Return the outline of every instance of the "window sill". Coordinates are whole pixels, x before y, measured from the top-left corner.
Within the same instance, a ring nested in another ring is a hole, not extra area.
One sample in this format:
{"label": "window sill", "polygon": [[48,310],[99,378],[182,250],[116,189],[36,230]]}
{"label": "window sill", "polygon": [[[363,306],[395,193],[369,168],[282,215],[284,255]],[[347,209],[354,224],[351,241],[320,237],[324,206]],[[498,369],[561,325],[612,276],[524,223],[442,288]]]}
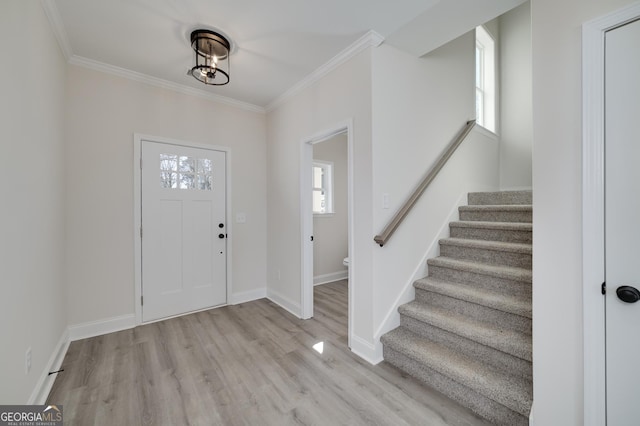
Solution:
{"label": "window sill", "polygon": [[499,139],[499,135],[488,129],[479,124],[477,124],[474,128],[473,130],[493,140],[498,141]]}

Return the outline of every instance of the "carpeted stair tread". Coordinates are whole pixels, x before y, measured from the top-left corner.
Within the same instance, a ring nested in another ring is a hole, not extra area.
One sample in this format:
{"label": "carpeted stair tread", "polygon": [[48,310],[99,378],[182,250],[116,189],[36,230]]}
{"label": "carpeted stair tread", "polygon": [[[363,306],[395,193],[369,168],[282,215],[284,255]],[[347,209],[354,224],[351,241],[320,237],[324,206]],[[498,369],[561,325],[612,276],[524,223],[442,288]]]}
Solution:
{"label": "carpeted stair tread", "polygon": [[449,223],[451,227],[466,228],[478,228],[494,230],[502,230],[525,231],[532,232],[532,224],[525,222],[503,222],[481,221],[454,221]]}
{"label": "carpeted stair tread", "polygon": [[532,205],[472,205],[459,207],[459,219],[463,221],[480,221],[503,222],[509,222],[532,223]]}
{"label": "carpeted stair tread", "polygon": [[498,426],[527,426],[532,400],[532,221],[532,191],[469,192],[467,206],[458,207],[459,219],[449,223],[450,237],[439,240],[440,256],[427,260],[428,276],[414,282],[415,300],[399,307],[400,326],[381,337],[385,360],[464,405]]}
{"label": "carpeted stair tread", "polygon": [[513,296],[493,292],[480,288],[448,281],[436,279],[431,277],[425,277],[414,282],[414,288],[436,293],[501,311],[530,318],[532,318],[531,300],[520,298]]}
{"label": "carpeted stair tread", "polygon": [[461,206],[457,209],[461,212],[466,211],[501,211],[524,212],[528,212],[532,211],[532,205],[528,204],[515,204],[511,205],[507,204],[493,204],[491,205],[473,205]]}
{"label": "carpeted stair tread", "polygon": [[492,276],[498,278],[520,281],[531,284],[532,280],[532,273],[530,269],[505,266],[490,265],[480,262],[476,262],[456,259],[444,256],[439,257],[428,259],[426,264],[436,266],[484,275]]}
{"label": "carpeted stair tread", "polygon": [[531,336],[511,330],[499,329],[492,325],[475,320],[458,314],[432,307],[428,307],[424,304],[417,301],[413,301],[398,308],[400,314],[409,316],[419,321],[427,323],[439,328],[501,351],[511,355],[528,361],[532,361],[532,353]]}
{"label": "carpeted stair tread", "polygon": [[493,241],[474,240],[459,238],[444,238],[439,241],[441,246],[445,245],[461,247],[474,248],[486,250],[506,252],[528,254],[532,254],[532,245],[523,243],[513,243]]}
{"label": "carpeted stair tread", "polygon": [[516,377],[493,369],[482,363],[463,355],[444,346],[421,337],[401,327],[385,334],[382,338],[384,344],[412,359],[493,400],[524,416],[529,416],[532,397],[531,383],[525,379]]}
{"label": "carpeted stair tread", "polygon": [[532,204],[532,190],[523,190],[521,191],[511,191],[489,192],[473,192],[468,194],[468,205],[489,205],[504,204],[515,205]]}
{"label": "carpeted stair tread", "polygon": [[528,222],[510,222],[490,221],[472,220],[470,221],[460,221],[450,222],[450,237],[455,238],[495,241],[532,244],[532,224]]}

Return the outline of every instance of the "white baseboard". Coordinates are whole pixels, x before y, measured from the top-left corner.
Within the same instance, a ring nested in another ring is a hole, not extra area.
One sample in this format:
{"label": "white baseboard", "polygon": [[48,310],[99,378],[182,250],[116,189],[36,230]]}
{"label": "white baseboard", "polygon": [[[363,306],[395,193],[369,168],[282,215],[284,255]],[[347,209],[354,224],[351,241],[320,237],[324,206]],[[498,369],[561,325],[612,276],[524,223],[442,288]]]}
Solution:
{"label": "white baseboard", "polygon": [[383,361],[382,346],[379,341],[375,344],[371,344],[358,336],[352,335],[350,340],[351,346],[351,351],[366,361],[373,365],[377,365],[379,363]]}
{"label": "white baseboard", "polygon": [[267,289],[267,298],[284,309],[292,314],[298,318],[302,318],[302,311],[301,306],[299,302],[295,302],[279,293],[271,289]]}
{"label": "white baseboard", "polygon": [[101,335],[133,328],[136,326],[135,314],[129,314],[116,317],[68,326],[68,330],[69,340],[72,341],[93,337]]}
{"label": "white baseboard", "polygon": [[267,292],[266,288],[260,288],[252,290],[238,293],[235,293],[230,296],[228,304],[233,305],[244,303],[260,299],[267,297]]}
{"label": "white baseboard", "polygon": [[27,403],[29,405],[44,405],[50,392],[56,377],[57,376],[53,374],[49,376],[49,372],[59,370],[67,351],[70,342],[69,338],[68,329],[65,329],[62,334],[41,374],[39,379]]}
{"label": "white baseboard", "polygon": [[313,280],[314,286],[319,285],[325,284],[346,279],[348,279],[348,269],[343,270],[327,274],[317,275],[319,276],[314,276]]}

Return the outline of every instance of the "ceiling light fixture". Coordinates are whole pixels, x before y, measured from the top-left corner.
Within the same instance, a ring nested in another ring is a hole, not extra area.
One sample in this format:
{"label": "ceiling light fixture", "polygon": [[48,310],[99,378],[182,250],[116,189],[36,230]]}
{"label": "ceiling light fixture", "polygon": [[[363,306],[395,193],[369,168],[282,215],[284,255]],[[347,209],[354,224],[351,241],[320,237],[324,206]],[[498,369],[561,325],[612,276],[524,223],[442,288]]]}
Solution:
{"label": "ceiling light fixture", "polygon": [[219,33],[214,31],[203,29],[199,29],[191,32],[191,45],[195,54],[195,66],[188,72],[196,79],[208,85],[224,85],[230,82],[230,65],[229,58],[231,50],[231,44],[227,38]]}

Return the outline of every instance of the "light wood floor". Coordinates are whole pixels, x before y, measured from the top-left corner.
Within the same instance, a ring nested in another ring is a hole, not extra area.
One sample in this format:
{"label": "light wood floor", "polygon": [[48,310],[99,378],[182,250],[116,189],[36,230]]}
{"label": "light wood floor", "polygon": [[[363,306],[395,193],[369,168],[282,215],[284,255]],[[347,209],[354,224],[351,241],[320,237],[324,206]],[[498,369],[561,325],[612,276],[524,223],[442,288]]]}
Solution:
{"label": "light wood floor", "polygon": [[[300,320],[266,299],[192,314],[123,331],[71,343],[63,363],[64,372],[58,375],[47,403],[64,405],[65,425],[403,425],[488,425],[474,414],[438,393],[420,384],[384,362],[372,367],[347,349],[347,284],[343,281],[315,287],[315,317],[310,320]],[[323,341],[322,355],[311,347]]]}

